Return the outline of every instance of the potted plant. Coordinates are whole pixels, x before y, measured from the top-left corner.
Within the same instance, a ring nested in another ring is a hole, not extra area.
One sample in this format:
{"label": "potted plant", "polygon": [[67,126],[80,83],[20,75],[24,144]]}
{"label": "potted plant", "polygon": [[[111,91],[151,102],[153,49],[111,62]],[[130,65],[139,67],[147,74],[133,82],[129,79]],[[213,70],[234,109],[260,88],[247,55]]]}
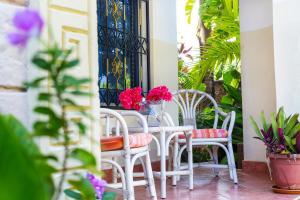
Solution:
{"label": "potted plant", "polygon": [[300,191],[300,123],[298,119],[299,114],[294,114],[287,117],[285,114],[283,107],[281,107],[276,116],[273,112],[271,115],[271,120],[272,121],[268,122],[265,117],[264,112],[261,113],[261,122],[262,126],[261,129],[252,117],[250,117],[250,120],[257,135],[257,139],[263,141],[266,146],[267,153],[267,157],[269,160],[269,166],[270,172],[272,179],[275,183],[274,190],[277,189],[283,192],[294,191]]}

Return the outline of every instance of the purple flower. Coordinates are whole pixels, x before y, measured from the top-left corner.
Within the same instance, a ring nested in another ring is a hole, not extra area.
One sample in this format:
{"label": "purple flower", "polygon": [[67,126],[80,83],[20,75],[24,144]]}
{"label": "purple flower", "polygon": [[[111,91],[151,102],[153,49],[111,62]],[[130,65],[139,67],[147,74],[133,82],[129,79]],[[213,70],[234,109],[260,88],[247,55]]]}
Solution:
{"label": "purple flower", "polygon": [[92,185],[95,191],[96,195],[98,199],[102,200],[102,198],[104,191],[106,185],[107,185],[106,181],[96,178],[96,176],[92,174],[88,173],[87,176],[87,178]]}
{"label": "purple flower", "polygon": [[7,35],[9,41],[12,45],[25,47],[30,38],[39,37],[43,28],[44,24],[44,23],[41,17],[38,12],[34,10],[26,9],[27,10],[17,11],[13,19],[13,24],[15,28],[15,32],[12,32]]}

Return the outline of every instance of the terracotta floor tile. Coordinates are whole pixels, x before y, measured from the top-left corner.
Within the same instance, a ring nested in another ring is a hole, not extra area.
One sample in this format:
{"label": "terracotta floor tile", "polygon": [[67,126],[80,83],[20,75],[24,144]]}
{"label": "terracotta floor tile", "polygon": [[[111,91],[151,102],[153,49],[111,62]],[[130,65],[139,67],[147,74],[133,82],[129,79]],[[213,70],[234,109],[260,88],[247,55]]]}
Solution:
{"label": "terracotta floor tile", "polygon": [[[268,176],[264,174],[246,174],[242,172],[238,172],[239,181],[238,185],[233,184],[230,179],[227,172],[221,172],[219,177],[213,177],[211,171],[195,170],[194,183],[194,190],[189,192],[188,188],[188,178],[183,176],[176,187],[171,186],[171,179],[168,180],[167,189],[167,196],[166,200],[293,200],[297,198],[297,195],[288,195],[276,194],[271,191],[272,184]],[[146,200],[150,199],[147,189],[142,186],[135,188],[136,200]],[[160,189],[159,180],[156,180],[156,188],[159,200],[160,193]]]}

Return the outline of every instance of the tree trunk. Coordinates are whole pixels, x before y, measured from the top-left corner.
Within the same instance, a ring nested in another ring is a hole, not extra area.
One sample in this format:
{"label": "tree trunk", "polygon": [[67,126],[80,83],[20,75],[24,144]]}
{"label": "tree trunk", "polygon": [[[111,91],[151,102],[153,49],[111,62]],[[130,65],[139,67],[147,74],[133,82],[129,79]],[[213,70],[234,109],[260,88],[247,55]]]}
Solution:
{"label": "tree trunk", "polygon": [[[209,37],[211,30],[207,29],[204,24],[201,18],[200,12],[199,11],[199,16],[197,30],[197,35],[196,35],[198,39],[199,43],[199,46],[200,48],[205,46],[207,38]],[[199,0],[199,9],[200,9],[202,4],[202,0]]]}
{"label": "tree trunk", "polygon": [[[207,39],[210,36],[211,30],[206,28],[201,18],[200,11],[199,13],[199,17],[197,29],[197,35],[196,35],[198,39],[200,51],[200,58],[203,51],[203,47],[205,47]],[[212,74],[208,74],[207,78],[211,81],[211,84],[206,85],[207,87],[211,86],[211,88],[207,88],[207,91],[210,91],[213,98],[214,96],[215,98],[215,92],[214,75]],[[202,2],[203,1],[199,0],[199,8],[201,8]],[[200,66],[201,68],[201,65]]]}

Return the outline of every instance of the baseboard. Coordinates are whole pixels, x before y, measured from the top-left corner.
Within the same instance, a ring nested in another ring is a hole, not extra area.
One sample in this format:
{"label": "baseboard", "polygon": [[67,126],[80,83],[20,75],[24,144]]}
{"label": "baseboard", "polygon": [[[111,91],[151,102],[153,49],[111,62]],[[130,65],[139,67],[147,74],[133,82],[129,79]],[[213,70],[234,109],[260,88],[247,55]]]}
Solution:
{"label": "baseboard", "polygon": [[268,170],[267,164],[264,162],[255,161],[251,161],[243,160],[243,172],[248,173],[263,173],[267,174],[269,173]]}

